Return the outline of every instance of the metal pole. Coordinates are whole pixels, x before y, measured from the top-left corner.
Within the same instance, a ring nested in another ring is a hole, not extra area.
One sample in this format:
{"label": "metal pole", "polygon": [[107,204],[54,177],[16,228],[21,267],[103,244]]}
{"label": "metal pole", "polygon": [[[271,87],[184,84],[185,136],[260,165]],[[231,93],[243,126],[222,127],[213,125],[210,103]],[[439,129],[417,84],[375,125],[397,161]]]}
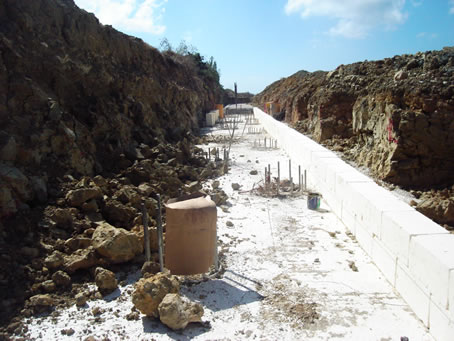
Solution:
{"label": "metal pole", "polygon": [[265,184],[267,184],[267,167],[265,167]]}
{"label": "metal pole", "polygon": [[277,164],[278,172],[277,187],[277,192],[279,195],[280,183],[280,164],[279,160]]}
{"label": "metal pole", "polygon": [[307,174],[305,169],[304,171],[304,188],[306,192],[307,189]]}
{"label": "metal pole", "polygon": [[264,146],[266,150],[266,136],[264,139]]}
{"label": "metal pole", "polygon": [[149,231],[148,226],[148,216],[147,211],[145,206],[145,202],[143,199],[141,204],[142,212],[143,227],[144,235],[144,243],[145,255],[145,259],[147,262],[151,260],[150,241]]}
{"label": "metal pole", "polygon": [[268,164],[268,181],[270,185],[271,183],[271,175],[270,168],[270,164]]}
{"label": "metal pole", "polygon": [[289,160],[289,181],[292,176],[291,171],[291,160]]}
{"label": "metal pole", "polygon": [[160,194],[157,194],[157,210],[158,210],[157,214],[158,234],[158,247],[159,253],[160,271],[163,272],[164,265],[163,264],[163,228],[162,224],[161,207],[161,199]]}
{"label": "metal pole", "polygon": [[299,188],[300,193],[302,188],[301,185],[301,165],[299,165],[298,168],[298,174]]}

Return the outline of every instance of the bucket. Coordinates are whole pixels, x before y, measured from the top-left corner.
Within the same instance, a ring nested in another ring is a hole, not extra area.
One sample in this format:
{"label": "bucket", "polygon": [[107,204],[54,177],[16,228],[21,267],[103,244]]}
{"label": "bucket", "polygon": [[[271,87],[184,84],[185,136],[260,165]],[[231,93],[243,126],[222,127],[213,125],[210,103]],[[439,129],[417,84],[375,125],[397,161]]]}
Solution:
{"label": "bucket", "polygon": [[307,201],[307,205],[308,209],[315,210],[319,209],[320,207],[320,194],[316,193],[309,193],[308,196]]}

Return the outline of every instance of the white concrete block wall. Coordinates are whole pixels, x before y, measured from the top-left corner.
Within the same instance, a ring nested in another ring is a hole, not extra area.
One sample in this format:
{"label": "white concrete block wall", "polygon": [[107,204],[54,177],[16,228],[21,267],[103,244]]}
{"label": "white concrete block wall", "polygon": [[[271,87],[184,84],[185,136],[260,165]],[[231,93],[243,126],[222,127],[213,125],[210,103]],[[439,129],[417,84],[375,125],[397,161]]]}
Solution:
{"label": "white concrete block wall", "polygon": [[434,234],[436,235],[419,235],[412,238],[410,243],[409,258],[409,269],[422,284],[431,296],[434,302],[447,311],[449,307],[448,301],[449,289],[450,273],[454,268],[454,235]]}
{"label": "white concrete block wall", "polygon": [[214,126],[216,122],[219,118],[219,112],[217,109],[206,114],[206,125],[210,127]]}
{"label": "white concrete block wall", "polygon": [[290,128],[286,124],[277,121],[259,109],[254,108],[254,114],[266,130],[291,157],[293,165],[300,165],[307,170],[309,188],[321,193],[324,200],[354,235],[363,248],[371,257],[386,279],[391,283],[407,302],[416,314],[430,330],[433,336],[440,341],[454,341],[454,235],[449,234],[444,228],[424,216],[377,184],[371,179],[358,171],[337,157],[337,155],[305,136]]}

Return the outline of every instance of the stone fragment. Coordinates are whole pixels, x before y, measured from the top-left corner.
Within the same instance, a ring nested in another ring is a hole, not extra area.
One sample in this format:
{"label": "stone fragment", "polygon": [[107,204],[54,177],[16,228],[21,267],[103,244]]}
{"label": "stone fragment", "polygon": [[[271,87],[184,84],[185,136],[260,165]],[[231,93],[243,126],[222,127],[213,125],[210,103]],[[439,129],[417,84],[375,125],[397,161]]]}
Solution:
{"label": "stone fragment", "polygon": [[86,269],[99,264],[100,261],[96,254],[95,249],[91,246],[86,249],[79,249],[70,255],[65,257],[64,265],[64,269],[69,272],[73,272],[79,269]]}
{"label": "stone fragment", "polygon": [[100,188],[98,187],[92,187],[90,188],[83,188],[72,190],[69,191],[66,196],[66,199],[69,205],[73,207],[78,207],[80,206],[87,201],[91,199],[103,198],[102,197],[102,192]]}
{"label": "stone fragment", "polygon": [[176,293],[172,293],[166,295],[158,307],[160,321],[173,330],[178,330],[183,329],[191,322],[200,322],[204,312],[203,308],[199,303],[192,302]]}
{"label": "stone fragment", "polygon": [[152,275],[157,274],[160,270],[160,264],[156,262],[152,261],[148,261],[144,263],[141,269],[141,272],[144,277],[145,277],[146,274]]}
{"label": "stone fragment", "polygon": [[70,238],[69,239],[65,241],[65,247],[72,252],[73,251],[80,249],[84,249],[91,245],[91,238],[88,238],[82,235],[77,235],[77,236]]}
{"label": "stone fragment", "polygon": [[87,301],[87,298],[85,294],[83,293],[77,293],[75,297],[76,302],[76,306],[81,307],[85,305]]}
{"label": "stone fragment", "polygon": [[68,227],[72,226],[73,221],[73,217],[71,211],[71,209],[65,208],[58,208],[53,211],[51,218],[58,226],[63,227]]}
{"label": "stone fragment", "polygon": [[51,280],[47,280],[41,283],[41,288],[42,286],[43,290],[50,293],[50,292],[54,292],[56,289],[56,284]]}
{"label": "stone fragment", "polygon": [[52,279],[57,286],[60,286],[65,287],[71,284],[71,278],[66,272],[59,270],[52,275]]}
{"label": "stone fragment", "polygon": [[238,191],[240,188],[241,187],[240,184],[236,183],[232,183],[231,185],[233,190]]}
{"label": "stone fragment", "polygon": [[103,214],[110,223],[119,224],[126,227],[130,224],[136,215],[136,210],[131,207],[129,207],[116,200],[109,200],[106,204],[103,210]]}
{"label": "stone fragment", "polygon": [[99,207],[95,199],[92,199],[82,204],[82,208],[81,206],[83,212],[97,212]]}
{"label": "stone fragment", "polygon": [[107,294],[113,292],[118,287],[118,283],[114,273],[112,271],[105,269],[101,267],[97,267],[95,271],[95,282],[97,286],[99,291],[104,294]]}
{"label": "stone fragment", "polygon": [[257,175],[258,173],[258,171],[256,170],[251,170],[249,174],[252,175]]}
{"label": "stone fragment", "polygon": [[33,190],[31,186],[28,178],[18,169],[14,167],[10,166],[6,164],[0,163],[0,180],[3,180],[16,194],[22,201],[27,201],[33,199]]}
{"label": "stone fragment", "polygon": [[55,304],[54,300],[52,298],[49,294],[38,294],[40,295],[36,295],[29,298],[30,306],[34,308],[38,308],[40,310],[43,308],[50,308],[54,306]]}
{"label": "stone fragment", "polygon": [[140,279],[135,285],[135,289],[132,296],[132,301],[135,307],[142,313],[151,317],[158,317],[158,306],[166,295],[170,293],[178,293],[180,288],[178,280],[175,276],[163,273],[159,273],[154,276]]}
{"label": "stone fragment", "polygon": [[92,244],[97,253],[104,257],[109,261],[113,263],[120,263],[128,261],[132,259],[137,255],[143,252],[143,246],[136,234],[133,233],[121,228],[117,228],[105,222],[101,222],[95,230],[92,237]]}
{"label": "stone fragment", "polygon": [[407,72],[403,70],[400,70],[396,72],[394,76],[394,80],[397,81],[403,80],[408,78],[408,74]]}
{"label": "stone fragment", "polygon": [[45,266],[50,269],[54,269],[59,267],[63,265],[65,261],[64,258],[65,255],[61,252],[57,250],[55,250],[52,254],[45,258],[44,263]]}

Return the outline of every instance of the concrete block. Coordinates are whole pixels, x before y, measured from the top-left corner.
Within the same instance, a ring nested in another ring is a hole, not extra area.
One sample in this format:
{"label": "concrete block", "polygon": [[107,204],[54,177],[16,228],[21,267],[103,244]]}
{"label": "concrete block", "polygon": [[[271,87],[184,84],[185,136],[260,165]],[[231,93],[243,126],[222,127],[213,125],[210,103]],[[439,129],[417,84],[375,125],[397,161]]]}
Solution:
{"label": "concrete block", "polygon": [[328,190],[326,192],[322,192],[322,198],[330,208],[332,212],[334,212],[338,217],[340,219],[342,207],[342,201],[337,198],[333,193]]}
{"label": "concrete block", "polygon": [[380,186],[374,186],[368,183],[366,184],[361,184],[360,191],[360,198],[358,199],[362,204],[358,206],[358,221],[364,221],[365,227],[372,233],[380,238],[384,212],[393,211],[401,212],[402,211],[416,211],[412,207],[398,199]]}
{"label": "concrete block", "polygon": [[356,218],[354,213],[353,212],[349,210],[348,206],[344,206],[345,202],[343,200],[342,205],[340,218],[342,222],[351,233],[356,236],[356,229],[355,231],[356,225]]}
{"label": "concrete block", "polygon": [[[351,191],[351,183],[374,183],[374,181],[353,168],[350,170],[341,170],[336,173],[336,177],[335,190],[336,195],[343,198],[344,201],[348,199],[346,198]],[[352,200],[350,198],[347,200]]]}
{"label": "concrete block", "polygon": [[447,310],[449,306],[448,301],[450,274],[454,267],[454,235],[450,234],[438,234],[434,235],[421,235],[412,237],[410,242],[409,257],[409,268],[414,277],[420,281],[432,296],[432,300],[442,308]]}
{"label": "concrete block", "polygon": [[411,237],[419,235],[444,234],[449,234],[446,230],[423,215],[413,209],[412,211],[388,211],[383,213],[380,237],[381,240],[389,250],[399,257],[399,261],[408,267],[409,248]]}
{"label": "concrete block", "polygon": [[429,326],[429,319],[430,299],[428,295],[422,288],[421,284],[411,276],[407,267],[402,265],[398,263],[396,270],[396,281],[395,287],[397,291],[401,294],[402,298],[406,301],[413,311],[422,321],[424,325]]}
{"label": "concrete block", "polygon": [[372,247],[373,239],[374,238],[364,226],[357,220],[355,222],[355,235],[358,242],[365,252],[369,255],[371,255],[372,251]]}
{"label": "concrete block", "polygon": [[391,284],[394,288],[396,281],[396,274],[397,258],[379,239],[375,238],[372,241],[372,249],[370,255],[372,259],[384,276]]}
{"label": "concrete block", "polygon": [[322,169],[321,176],[322,181],[326,182],[330,192],[335,193],[336,181],[336,175],[340,172],[347,172],[353,169],[350,166],[340,159],[338,158],[320,158],[320,165]]}
{"label": "concrete block", "polygon": [[213,127],[215,124],[217,119],[216,116],[217,116],[215,112],[210,112],[206,114],[206,125],[210,127]]}
{"label": "concrete block", "polygon": [[430,327],[430,333],[434,336],[437,341],[454,341],[454,320],[448,316],[447,312],[442,308],[432,302],[430,306],[430,321],[429,319]]}

